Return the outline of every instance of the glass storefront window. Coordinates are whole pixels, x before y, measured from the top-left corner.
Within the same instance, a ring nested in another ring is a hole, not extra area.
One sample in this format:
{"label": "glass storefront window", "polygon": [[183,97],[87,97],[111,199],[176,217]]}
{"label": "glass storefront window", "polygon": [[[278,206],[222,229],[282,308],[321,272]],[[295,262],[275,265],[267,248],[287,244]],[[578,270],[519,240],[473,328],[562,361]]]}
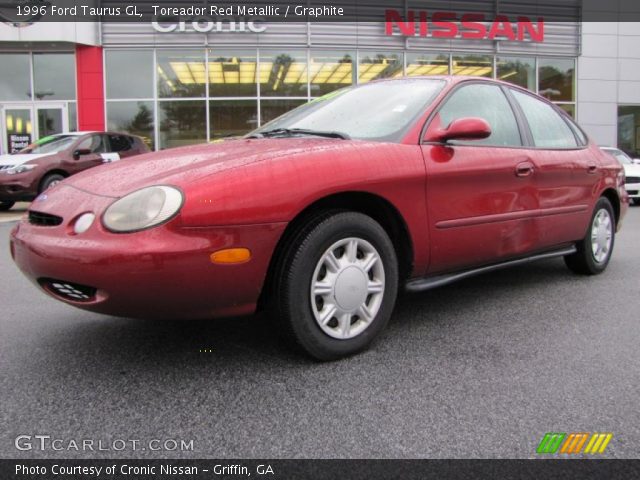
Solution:
{"label": "glass storefront window", "polygon": [[402,53],[381,53],[361,51],[359,61],[359,68],[358,79],[359,83],[366,83],[373,80],[392,77],[400,77],[403,73],[403,68]]}
{"label": "glass storefront window", "polygon": [[75,55],[72,53],[34,53],[33,58],[34,84],[34,100],[71,100],[76,98],[76,80]]}
{"label": "glass storefront window", "polygon": [[241,136],[258,127],[257,110],[257,100],[221,100],[219,101],[211,101],[209,105],[210,125],[210,139],[212,140],[234,136]]}
{"label": "glass storefront window", "polygon": [[77,131],[78,126],[77,117],[77,107],[75,102],[68,102],[68,131],[73,132]]}
{"label": "glass storefront window", "polygon": [[575,59],[539,59],[539,88],[538,93],[552,101],[566,101],[570,102],[575,100]]}
{"label": "glass storefront window", "polygon": [[263,125],[285,113],[303,104],[308,103],[304,100],[261,100],[260,105],[261,121],[261,125]]}
{"label": "glass storefront window", "polygon": [[454,55],[452,59],[452,74],[455,75],[466,76],[493,77],[493,56],[474,54],[467,54],[465,55]]}
{"label": "glass storefront window", "polygon": [[575,119],[575,104],[558,104],[558,108],[559,107],[569,114],[571,117]]}
{"label": "glass storefront window", "polygon": [[206,125],[206,101],[194,100],[196,101],[162,101],[158,102],[159,131],[159,148],[164,149],[206,142],[207,138]]}
{"label": "glass storefront window", "polygon": [[306,52],[277,52],[261,51],[260,56],[259,79],[261,91],[261,96],[291,96],[308,97],[308,92],[307,86],[308,80],[307,60]]}
{"label": "glass storefront window", "polygon": [[128,50],[124,51],[116,50],[107,50],[105,56],[106,94],[107,98],[115,99],[124,98],[153,98],[153,50]]}
{"label": "glass storefront window", "polygon": [[206,71],[204,50],[157,50],[157,86],[159,98],[204,97],[206,92],[205,84],[206,78]]}
{"label": "glass storefront window", "polygon": [[406,62],[406,76],[449,75],[449,55],[445,54],[433,54],[407,53]]}
{"label": "glass storefront window", "polygon": [[31,100],[30,59],[30,55],[26,53],[12,54],[6,54],[4,53],[0,55],[0,65],[3,65],[0,69],[0,100],[11,101],[20,101]]}
{"label": "glass storefront window", "polygon": [[154,148],[154,124],[153,103],[148,101],[126,101],[124,102],[107,102],[107,130],[133,134],[141,137],[146,144],[152,149]]}
{"label": "glass storefront window", "polygon": [[209,74],[209,95],[212,97],[255,97],[257,94],[257,56],[255,51],[251,52],[246,51],[228,52],[223,52],[216,50],[209,50]]}
{"label": "glass storefront window", "polygon": [[[157,138],[156,148],[166,148],[243,134],[262,125],[307,101],[345,87],[378,79],[403,76],[458,75],[492,77],[539,92],[575,118],[575,59],[509,55],[491,55],[468,53],[451,54],[434,52],[331,49],[283,49],[273,46],[258,49],[226,47],[134,50],[106,49],[105,54],[106,91],[108,123],[116,128],[148,138],[150,144]],[[30,54],[0,54],[0,60],[12,68],[0,70],[0,102],[8,94],[11,100],[29,98]],[[34,72],[40,68],[36,64],[58,54],[34,54]],[[53,95],[41,98],[74,100],[75,96],[64,98],[67,94],[51,88]],[[69,102],[69,129],[78,121]],[[136,130],[129,124],[138,113]],[[154,124],[153,108],[157,108],[158,122]],[[72,77],[68,86],[73,90],[75,81]],[[139,124],[148,115],[143,129]],[[141,104],[148,110],[139,112]],[[14,80],[17,76],[26,77],[19,81]],[[71,62],[73,54],[65,54]]]}
{"label": "glass storefront window", "polygon": [[497,79],[511,83],[528,89],[535,92],[536,86],[535,59],[524,57],[497,57],[496,61]]}
{"label": "glass storefront window", "polygon": [[617,147],[633,157],[640,157],[640,106],[618,106],[618,138]]}
{"label": "glass storefront window", "polygon": [[311,96],[320,96],[335,90],[351,85],[355,82],[354,53],[347,51],[318,51],[311,53],[309,69]]}

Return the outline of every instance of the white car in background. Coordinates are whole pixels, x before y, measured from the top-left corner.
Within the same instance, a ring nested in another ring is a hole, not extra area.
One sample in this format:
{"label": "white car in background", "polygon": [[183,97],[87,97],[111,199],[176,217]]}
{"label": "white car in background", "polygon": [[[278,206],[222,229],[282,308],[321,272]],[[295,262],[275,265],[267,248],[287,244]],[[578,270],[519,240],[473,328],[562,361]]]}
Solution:
{"label": "white car in background", "polygon": [[611,147],[601,147],[602,150],[615,158],[623,165],[626,179],[625,188],[630,198],[635,205],[640,205],[640,161],[632,159],[625,153],[619,149]]}

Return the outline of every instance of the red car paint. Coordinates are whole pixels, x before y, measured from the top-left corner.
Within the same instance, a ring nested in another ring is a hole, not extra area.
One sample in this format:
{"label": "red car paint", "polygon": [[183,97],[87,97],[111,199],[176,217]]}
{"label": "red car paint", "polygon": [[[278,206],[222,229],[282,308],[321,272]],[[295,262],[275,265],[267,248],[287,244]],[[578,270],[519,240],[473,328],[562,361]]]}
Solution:
{"label": "red car paint", "polygon": [[[399,143],[389,143],[309,137],[242,139],[146,154],[143,162],[125,160],[104,168],[76,175],[48,191],[46,201],[35,201],[30,210],[63,217],[63,224],[53,227],[35,226],[25,217],[11,234],[12,254],[20,269],[35,283],[42,286],[42,279],[54,279],[97,287],[96,295],[88,302],[63,301],[91,311],[131,317],[209,317],[251,313],[255,310],[273,254],[288,224],[313,203],[342,192],[362,192],[382,198],[396,209],[409,233],[413,256],[409,277],[420,277],[519,257],[575,242],[585,236],[595,203],[605,191],[619,199],[619,229],[628,201],[619,177],[621,166],[592,142],[585,147],[568,150],[443,145],[419,141],[442,128],[434,111],[453,88],[471,79],[444,77],[447,84]],[[167,223],[151,229],[129,234],[110,233],[97,220],[85,234],[73,235],[70,226],[81,213],[94,212],[99,216],[118,198],[140,188],[159,184],[176,186],[184,192],[185,202],[179,214]],[[247,247],[253,255],[249,262],[232,265],[212,265],[209,254],[230,247]]]}

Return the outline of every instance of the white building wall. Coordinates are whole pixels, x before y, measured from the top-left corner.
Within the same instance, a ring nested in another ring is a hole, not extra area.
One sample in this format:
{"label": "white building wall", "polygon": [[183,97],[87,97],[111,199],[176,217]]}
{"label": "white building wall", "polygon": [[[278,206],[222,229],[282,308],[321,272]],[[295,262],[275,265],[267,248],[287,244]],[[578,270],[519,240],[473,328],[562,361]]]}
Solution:
{"label": "white building wall", "polygon": [[18,27],[11,24],[4,23],[0,23],[0,42],[16,42],[20,43],[35,42],[67,42],[75,44],[96,45],[100,45],[100,24],[93,22],[40,22],[38,23],[28,24]]}
{"label": "white building wall", "polygon": [[618,105],[640,105],[640,22],[583,22],[582,27],[582,54],[579,58],[577,71],[578,85],[578,121],[598,144],[617,146],[617,133]]}

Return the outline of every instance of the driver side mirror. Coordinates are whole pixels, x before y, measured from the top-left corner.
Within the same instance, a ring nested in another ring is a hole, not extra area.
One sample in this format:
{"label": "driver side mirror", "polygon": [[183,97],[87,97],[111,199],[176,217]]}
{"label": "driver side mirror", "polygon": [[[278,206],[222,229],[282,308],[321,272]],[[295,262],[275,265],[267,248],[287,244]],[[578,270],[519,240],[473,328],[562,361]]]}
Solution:
{"label": "driver side mirror", "polygon": [[90,154],[92,153],[90,149],[78,149],[73,152],[73,159],[75,160],[79,160],[81,156]]}
{"label": "driver side mirror", "polygon": [[451,140],[481,140],[489,137],[492,132],[489,124],[485,119],[474,117],[467,117],[454,120],[446,129],[439,128],[432,132],[428,132],[424,139],[426,142],[445,143]]}

